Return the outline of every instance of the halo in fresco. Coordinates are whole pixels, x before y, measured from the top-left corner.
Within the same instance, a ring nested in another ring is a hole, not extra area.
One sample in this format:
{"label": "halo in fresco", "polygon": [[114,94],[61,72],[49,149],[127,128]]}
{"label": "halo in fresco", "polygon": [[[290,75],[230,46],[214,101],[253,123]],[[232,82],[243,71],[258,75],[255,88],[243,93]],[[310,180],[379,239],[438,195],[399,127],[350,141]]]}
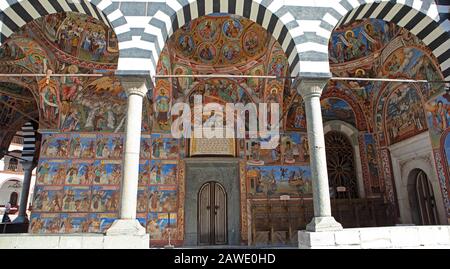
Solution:
{"label": "halo in fresco", "polygon": [[239,19],[234,18],[232,18],[228,20],[223,24],[223,32],[226,37],[230,39],[239,39],[243,31],[243,26]]}
{"label": "halo in fresco", "polygon": [[182,55],[188,56],[192,55],[192,54],[195,50],[195,44],[193,39],[190,35],[184,34],[183,34],[178,37],[178,41],[177,46],[179,50],[184,54]]}
{"label": "halo in fresco", "polygon": [[243,45],[244,51],[248,54],[252,56],[256,54],[261,48],[263,46],[263,42],[264,42],[258,33],[254,30],[248,30],[244,35],[243,41]]}
{"label": "halo in fresco", "polygon": [[238,44],[230,43],[225,45],[224,45],[222,49],[222,55],[224,59],[225,62],[232,63],[239,61],[241,53],[241,50],[239,45]]}
{"label": "halo in fresco", "polygon": [[216,56],[216,49],[213,44],[209,43],[204,43],[199,47],[198,51],[198,55],[201,60],[205,63],[209,63],[213,62]]}
{"label": "halo in fresco", "polygon": [[197,33],[203,40],[208,41],[215,41],[218,35],[218,31],[216,23],[212,20],[204,20],[197,26],[196,31]]}

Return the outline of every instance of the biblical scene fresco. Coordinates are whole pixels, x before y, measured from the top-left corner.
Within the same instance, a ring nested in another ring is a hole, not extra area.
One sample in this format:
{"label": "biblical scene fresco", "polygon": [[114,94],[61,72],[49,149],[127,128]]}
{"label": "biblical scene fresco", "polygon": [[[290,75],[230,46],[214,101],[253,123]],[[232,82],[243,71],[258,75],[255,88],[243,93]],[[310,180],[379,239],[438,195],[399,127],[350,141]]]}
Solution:
{"label": "biblical scene fresco", "polygon": [[[367,78],[418,79],[433,81],[429,83],[405,83],[361,81],[355,80],[330,82],[323,94],[325,100],[322,100],[324,118],[331,117],[349,123],[359,130],[359,144],[361,151],[361,158],[366,192],[376,193],[393,184],[384,182],[383,176],[392,175],[388,157],[380,159],[388,146],[405,140],[426,131],[430,134],[432,147],[439,152],[444,148],[442,135],[447,131],[447,94],[444,89],[444,83],[435,83],[443,79],[437,60],[423,42],[406,30],[393,24],[374,19],[361,20],[340,27],[333,32],[329,47],[331,69],[334,76]],[[337,97],[353,111],[354,116],[335,117],[336,114],[342,113],[342,109],[338,107],[327,110],[326,101]],[[394,201],[393,190],[386,190],[387,200]]]}
{"label": "biblical scene fresco", "polygon": [[353,110],[348,103],[340,99],[334,98],[327,98],[329,99],[322,100],[321,103],[323,120],[324,122],[328,121],[337,120],[343,121],[355,126],[356,124],[355,116]]}
{"label": "biblical scene fresco", "polygon": [[[270,75],[279,77],[275,79],[241,78],[161,78],[156,80],[155,88],[144,97],[140,164],[139,169],[138,219],[155,240],[151,244],[166,245],[169,238],[182,243],[184,227],[184,176],[182,160],[189,155],[189,141],[171,138],[170,132],[175,116],[169,112],[176,102],[191,102],[193,94],[201,94],[205,103],[279,103],[281,134],[279,147],[271,150],[261,149],[262,140],[248,137],[236,141],[235,157],[242,158],[243,191],[247,199],[278,198],[282,195],[308,198],[311,194],[311,178],[304,102],[287,80],[280,78],[288,75],[288,61],[280,44],[260,26],[250,20],[224,14],[212,14],[190,22],[174,33],[163,48],[156,72],[161,75]],[[124,128],[126,112],[126,95],[114,74],[118,57],[117,37],[107,26],[84,15],[61,13],[47,16],[26,25],[0,48],[0,72],[43,73],[50,71],[74,76],[45,78],[5,78],[5,82],[15,85],[28,85],[27,90],[16,86],[0,87],[0,93],[9,93],[1,100],[22,103],[27,112],[37,111],[43,133],[30,228],[31,233],[104,232],[118,216],[124,144]],[[390,173],[388,164],[379,155],[386,147],[428,130],[432,141],[433,148],[447,157],[446,135],[448,128],[448,95],[440,83],[407,84],[406,88],[394,83],[358,81],[331,81],[323,93],[322,110],[325,122],[333,120],[344,121],[358,130],[362,167],[365,183],[371,186],[367,195],[383,192],[383,176]],[[367,78],[376,77],[442,80],[437,61],[423,43],[407,31],[390,23],[369,19],[342,26],[333,32],[329,48],[331,69],[334,76]],[[14,121],[16,115],[2,114],[0,123]],[[204,121],[220,115],[204,114]],[[99,77],[81,77],[76,74],[95,74]]]}
{"label": "biblical scene fresco", "polygon": [[274,197],[282,195],[289,195],[293,197],[301,197],[312,194],[311,174],[309,166],[248,166],[247,169],[248,190],[250,196],[255,197],[261,196],[266,197]]}
{"label": "biblical scene fresco", "polygon": [[427,129],[425,115],[423,111],[421,99],[417,93],[416,89],[408,87],[402,87],[396,89],[391,95],[387,101],[386,114],[386,130],[388,131],[390,143],[392,144],[410,137]]}
{"label": "biblical scene fresco", "polygon": [[118,59],[118,41],[116,35],[109,27],[90,16],[72,13],[57,13],[57,14],[40,18],[35,22],[48,39],[57,48],[64,53],[77,58],[90,61],[97,62],[116,63]]}

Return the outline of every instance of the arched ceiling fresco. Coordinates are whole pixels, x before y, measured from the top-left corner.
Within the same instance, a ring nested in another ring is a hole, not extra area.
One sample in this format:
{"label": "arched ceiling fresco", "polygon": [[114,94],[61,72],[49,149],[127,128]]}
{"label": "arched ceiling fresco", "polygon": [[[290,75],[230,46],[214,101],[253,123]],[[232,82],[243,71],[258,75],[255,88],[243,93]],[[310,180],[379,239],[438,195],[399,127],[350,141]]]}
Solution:
{"label": "arched ceiling fresco", "polygon": [[[390,23],[375,19],[368,19],[341,26],[333,31],[329,46],[330,64],[334,76],[343,77],[412,79],[419,79],[431,81],[441,81],[443,77],[437,64],[437,60],[426,46],[415,36],[405,29]],[[352,100],[352,108],[355,112],[356,118],[366,121],[369,131],[377,131],[383,144],[396,142],[416,134],[427,128],[424,124],[424,111],[419,109],[415,113],[417,117],[417,129],[413,131],[403,131],[409,135],[385,141],[386,134],[383,129],[384,122],[396,122],[394,115],[402,115],[407,112],[396,111],[392,106],[388,109],[385,101],[399,87],[399,83],[385,82],[351,81],[331,81],[324,95],[331,96],[326,93],[331,91],[333,96],[346,100]],[[417,96],[416,101],[424,102],[443,93],[445,84],[439,83],[415,83],[410,87],[419,92],[408,94],[408,96]],[[403,132],[399,131],[395,133],[401,134]],[[412,105],[408,107],[418,107]]]}
{"label": "arched ceiling fresco", "polygon": [[214,66],[214,68],[226,68],[232,66],[236,66],[245,65],[262,57],[266,53],[271,38],[264,29],[257,24],[247,19],[240,17],[221,14],[213,14],[190,22],[177,31],[171,39],[169,44],[173,49],[171,51],[176,53],[175,60],[187,64],[196,65],[201,68],[203,66]]}
{"label": "arched ceiling fresco", "polygon": [[[288,69],[288,61],[279,43],[259,25],[245,18],[227,14],[215,13],[192,21],[177,30],[168,41],[160,57],[157,69],[158,75],[195,75],[204,74],[270,76],[285,77]],[[183,101],[194,93],[204,93],[207,100],[214,100],[218,103],[241,101],[245,103],[251,101],[257,103],[279,101],[284,111],[288,110],[291,103],[290,84],[286,79],[230,78],[224,79],[192,78],[181,77],[172,79],[161,78],[157,80],[153,98],[156,120],[153,126],[154,132],[170,132],[170,118],[166,110],[172,104],[166,100]],[[286,92],[286,99],[283,103],[283,96]]]}
{"label": "arched ceiling fresco", "polygon": [[[28,88],[32,91],[32,95],[36,97],[42,129],[61,129],[65,131],[117,131],[122,130],[125,110],[125,95],[119,82],[113,73],[116,68],[118,59],[118,44],[116,35],[107,25],[84,14],[70,13],[57,13],[40,18],[27,24],[11,36],[0,49],[0,72],[4,74],[10,73],[21,74],[46,73],[49,69],[58,74],[74,74],[74,76],[60,77],[52,77],[49,81],[41,77],[2,77],[2,81]],[[80,77],[75,74],[105,74],[105,77]]]}

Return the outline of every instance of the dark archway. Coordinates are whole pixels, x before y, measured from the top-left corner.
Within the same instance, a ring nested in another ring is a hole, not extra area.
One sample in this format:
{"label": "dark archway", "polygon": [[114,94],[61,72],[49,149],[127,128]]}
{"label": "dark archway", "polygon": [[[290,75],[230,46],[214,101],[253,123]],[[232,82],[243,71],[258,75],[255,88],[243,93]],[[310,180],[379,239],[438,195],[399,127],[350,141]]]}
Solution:
{"label": "dark archway", "polygon": [[409,201],[411,209],[412,219],[415,225],[439,225],[439,220],[435,198],[432,186],[426,174],[423,170],[419,169],[414,169],[410,174],[408,178],[408,191]]}
{"label": "dark archway", "polygon": [[358,191],[356,171],[354,156],[353,147],[348,138],[342,133],[335,131],[331,131],[325,135],[326,153],[328,173],[330,189],[332,198],[358,198]]}

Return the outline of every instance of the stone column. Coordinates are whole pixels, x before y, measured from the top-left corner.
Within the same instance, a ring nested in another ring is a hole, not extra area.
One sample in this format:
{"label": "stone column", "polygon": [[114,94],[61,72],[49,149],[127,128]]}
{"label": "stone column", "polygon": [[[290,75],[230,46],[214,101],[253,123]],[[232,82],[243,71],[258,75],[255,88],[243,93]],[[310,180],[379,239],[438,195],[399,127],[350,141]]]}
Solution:
{"label": "stone column", "polygon": [[313,194],[314,212],[314,219],[307,225],[306,230],[311,232],[332,231],[343,230],[342,225],[337,222],[331,215],[331,207],[327,169],[325,144],[320,99],[323,89],[328,81],[328,78],[302,78],[298,89],[305,103],[305,110],[307,121],[307,128],[310,156],[310,166],[311,170]]}
{"label": "stone column", "polygon": [[128,97],[127,112],[125,135],[125,149],[123,161],[123,174],[121,188],[120,215],[120,219],[116,220],[108,230],[106,235],[145,235],[146,231],[136,219],[136,212],[138,185],[138,180],[140,151],[141,129],[143,98],[146,94],[148,90],[147,77],[125,76],[121,78],[121,83]]}
{"label": "stone column", "polygon": [[31,161],[23,161],[21,163],[24,173],[24,177],[20,199],[19,208],[19,212],[17,218],[12,222],[15,223],[28,223],[29,221],[26,211],[28,206],[28,199],[31,181],[32,176],[32,172],[35,166],[33,162]]}

